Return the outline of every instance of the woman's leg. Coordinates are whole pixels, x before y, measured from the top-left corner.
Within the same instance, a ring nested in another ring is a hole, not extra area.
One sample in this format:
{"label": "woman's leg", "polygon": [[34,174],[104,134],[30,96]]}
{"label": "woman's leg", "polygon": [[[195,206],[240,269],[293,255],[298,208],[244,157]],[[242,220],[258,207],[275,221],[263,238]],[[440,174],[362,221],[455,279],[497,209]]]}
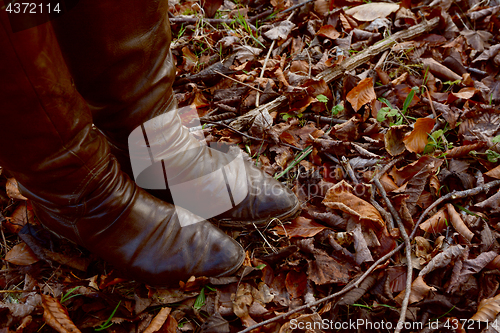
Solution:
{"label": "woman's leg", "polygon": [[[130,159],[140,164],[157,164],[158,182],[180,185],[183,190],[176,193],[171,185],[168,190],[149,191],[163,200],[172,202],[208,219],[217,211],[219,223],[230,225],[245,225],[251,223],[262,223],[273,217],[286,218],[296,213],[299,207],[297,199],[293,193],[278,182],[249,163],[232,163],[233,157],[200,145],[182,125],[177,113],[171,87],[175,76],[175,72],[169,47],[171,42],[167,0],[82,0],[71,11],[54,21],[57,35],[78,89],[89,104],[94,116],[94,123],[109,138],[112,145],[116,148],[113,152],[129,175],[134,176]],[[147,153],[129,155],[130,145]],[[135,129],[141,134],[129,142],[129,136]],[[227,208],[228,191],[234,200]],[[219,172],[222,168],[226,171],[224,175]],[[147,122],[146,128],[140,128]]]}
{"label": "woman's leg", "polygon": [[92,125],[92,117],[86,102],[75,89],[50,23],[13,33],[4,10],[0,10],[0,165],[19,181],[22,193],[30,199],[40,221],[51,230],[87,248],[119,269],[127,272],[132,278],[154,285],[176,284],[178,280],[188,278],[192,275],[216,276],[233,272],[240,266],[244,258],[244,252],[239,244],[206,221],[183,209],[156,199],[139,188],[120,169],[116,160],[110,153],[107,141]]}

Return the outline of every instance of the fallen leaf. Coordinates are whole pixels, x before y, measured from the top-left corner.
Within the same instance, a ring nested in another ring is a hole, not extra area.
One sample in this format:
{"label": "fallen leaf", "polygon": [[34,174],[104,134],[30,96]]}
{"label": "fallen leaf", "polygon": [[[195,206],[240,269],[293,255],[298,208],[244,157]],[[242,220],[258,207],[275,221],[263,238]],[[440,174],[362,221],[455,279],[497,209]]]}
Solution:
{"label": "fallen leaf", "polygon": [[24,200],[28,200],[27,198],[20,193],[17,181],[13,178],[8,178],[6,184],[6,192],[9,197],[9,198],[13,199]]}
{"label": "fallen leaf", "polygon": [[373,83],[373,78],[369,77],[360,81],[356,87],[354,88],[347,94],[346,99],[350,102],[353,107],[356,112],[364,105],[370,103],[377,98],[374,90]]}
{"label": "fallen leaf", "polygon": [[284,236],[286,235],[288,238],[299,237],[312,237],[327,228],[326,227],[310,219],[300,216],[299,216],[288,224],[279,225],[274,228],[277,234]]}
{"label": "fallen leaf", "polygon": [[345,11],[346,14],[351,16],[360,21],[372,21],[378,18],[384,18],[388,16],[392,13],[397,11],[401,7],[397,4],[392,3],[374,2],[353,7]]}
{"label": "fallen leaf", "polygon": [[154,318],[148,326],[143,332],[144,333],[152,333],[156,332],[161,329],[163,325],[167,319],[171,310],[171,308],[165,307],[160,310],[160,311]]}
{"label": "fallen leaf", "polygon": [[465,248],[459,245],[451,245],[444,251],[438,254],[420,271],[419,276],[423,276],[439,268],[444,267],[451,263],[453,260],[461,255],[465,249]]}
{"label": "fallen leaf", "polygon": [[500,294],[494,297],[485,299],[480,302],[477,312],[469,320],[492,322],[500,312]]}
{"label": "fallen leaf", "polygon": [[65,307],[62,306],[58,300],[48,295],[42,295],[42,305],[44,309],[43,318],[46,323],[54,329],[60,333],[80,333],[82,332],[78,329],[70,318],[68,312]]}
{"label": "fallen leaf", "polygon": [[443,232],[446,228],[447,226],[447,222],[449,222],[448,212],[446,207],[443,207],[435,214],[430,218],[425,221],[418,226],[423,230],[427,232],[434,233],[439,233]]}
{"label": "fallen leaf", "polygon": [[39,259],[26,243],[22,242],[13,247],[5,256],[5,260],[13,264],[18,265],[24,266],[26,265],[30,265],[39,261]]}
{"label": "fallen leaf", "polygon": [[288,38],[288,36],[292,30],[295,26],[295,24],[290,21],[286,20],[285,20],[283,21],[282,21],[276,26],[268,31],[263,33],[264,36],[272,40],[284,39]]}
{"label": "fallen leaf", "polygon": [[491,177],[491,178],[500,179],[500,165],[498,165],[498,166],[492,169],[485,173],[485,175]]}
{"label": "fallen leaf", "polygon": [[368,221],[374,224],[377,230],[385,227],[385,223],[377,209],[371,205],[371,204],[351,193],[352,187],[344,180],[329,189],[322,203],[329,208],[338,209],[356,217],[357,218],[362,221]]}
{"label": "fallen leaf", "polygon": [[[413,303],[418,302],[425,298],[430,291],[436,291],[437,289],[426,284],[422,276],[418,276],[411,284],[411,291],[409,300],[409,304]],[[405,290],[401,291],[395,298],[395,300],[398,304],[402,304],[403,299],[405,295]]]}
{"label": "fallen leaf", "polygon": [[479,90],[475,88],[471,87],[467,87],[460,89],[457,93],[453,93],[452,91],[452,95],[458,98],[465,99],[467,100],[471,98],[477,93],[479,92]]}
{"label": "fallen leaf", "polygon": [[333,40],[338,38],[339,36],[340,38],[340,33],[331,25],[324,25],[326,26],[322,26],[317,33],[318,36],[320,36],[328,38]]}
{"label": "fallen leaf", "polygon": [[456,231],[470,243],[470,242],[474,236],[474,233],[468,228],[460,217],[460,216],[456,211],[453,205],[448,203],[446,206],[450,220],[451,223]]}
{"label": "fallen leaf", "polygon": [[421,154],[428,142],[428,136],[434,127],[435,121],[434,119],[426,118],[418,118],[414,126],[413,131],[408,134],[403,140],[406,147],[410,152]]}

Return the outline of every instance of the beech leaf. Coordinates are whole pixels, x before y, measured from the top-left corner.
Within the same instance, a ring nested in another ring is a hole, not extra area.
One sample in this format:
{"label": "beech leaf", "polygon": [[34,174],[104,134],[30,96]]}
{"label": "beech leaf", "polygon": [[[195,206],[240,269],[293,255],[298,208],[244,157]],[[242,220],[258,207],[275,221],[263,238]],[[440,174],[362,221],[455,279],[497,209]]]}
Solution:
{"label": "beech leaf", "polygon": [[48,295],[42,295],[42,305],[44,309],[43,317],[46,323],[60,333],[82,333],[71,320],[67,311],[65,307],[62,306],[58,300]]}
{"label": "beech leaf", "polygon": [[434,127],[435,121],[434,119],[426,118],[419,118],[416,122],[413,130],[403,140],[408,151],[415,153],[421,154],[428,142],[428,136]]}
{"label": "beech leaf", "polygon": [[489,322],[495,320],[496,316],[500,313],[500,294],[495,297],[484,299],[479,304],[477,312],[472,316],[470,320],[480,321],[484,321]]}
{"label": "beech leaf", "polygon": [[30,265],[39,261],[39,259],[26,243],[22,242],[13,247],[5,256],[5,260],[13,264],[23,266]]}
{"label": "beech leaf", "polygon": [[148,326],[144,331],[143,333],[152,333],[157,331],[160,330],[163,325],[167,319],[169,314],[171,310],[171,308],[165,307],[160,310],[160,311],[154,318]]}
{"label": "beech leaf", "polygon": [[470,242],[474,235],[465,224],[458,213],[456,211],[453,205],[448,203],[446,206],[450,220],[451,223],[457,232],[461,234],[470,244]]}
{"label": "beech leaf", "polygon": [[360,81],[356,87],[355,87],[347,94],[346,99],[350,102],[353,107],[356,112],[364,105],[370,103],[377,98],[374,90],[373,83],[373,78],[369,77]]}

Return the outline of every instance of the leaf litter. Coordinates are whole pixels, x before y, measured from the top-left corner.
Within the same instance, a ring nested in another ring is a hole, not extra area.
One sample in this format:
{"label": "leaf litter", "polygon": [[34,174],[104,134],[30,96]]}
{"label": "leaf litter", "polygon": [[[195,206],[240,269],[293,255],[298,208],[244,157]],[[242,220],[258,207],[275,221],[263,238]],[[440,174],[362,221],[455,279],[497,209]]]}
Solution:
{"label": "leaf litter", "polygon": [[290,332],[299,326],[309,333],[335,331],[335,327],[321,324],[363,320],[365,326],[344,331],[371,331],[367,323],[390,323],[394,332],[398,321],[419,324],[406,332],[459,332],[453,322],[473,323],[474,332],[499,332],[500,327],[492,327],[500,312],[500,244],[500,163],[500,53],[498,1],[403,1],[399,3],[338,0],[286,1],[176,1],[170,1],[173,33],[172,53],[179,72],[174,87],[180,107],[190,107],[181,117],[188,127],[196,112],[205,126],[195,129],[210,142],[238,144],[256,164],[294,190],[301,203],[301,215],[290,221],[271,220],[271,224],[260,230],[225,230],[248,250],[244,267],[233,276],[220,278],[194,277],[175,288],[155,288],[122,279],[118,272],[83,249],[44,232],[14,180],[2,169],[0,181],[2,271],[0,301],[0,332],[86,332],[102,330],[122,332]]}

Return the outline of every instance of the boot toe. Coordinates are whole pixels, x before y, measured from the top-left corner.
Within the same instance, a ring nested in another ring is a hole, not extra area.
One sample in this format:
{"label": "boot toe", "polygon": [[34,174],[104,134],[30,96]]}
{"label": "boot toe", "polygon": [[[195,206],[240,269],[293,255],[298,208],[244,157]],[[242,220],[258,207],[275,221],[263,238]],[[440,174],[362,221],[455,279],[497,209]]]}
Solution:
{"label": "boot toe", "polygon": [[248,194],[245,199],[233,208],[217,216],[215,219],[221,226],[244,227],[253,224],[259,225],[276,218],[284,220],[294,216],[299,211],[300,205],[297,197],[292,191],[275,179],[250,163],[246,163],[246,168],[248,176]]}

